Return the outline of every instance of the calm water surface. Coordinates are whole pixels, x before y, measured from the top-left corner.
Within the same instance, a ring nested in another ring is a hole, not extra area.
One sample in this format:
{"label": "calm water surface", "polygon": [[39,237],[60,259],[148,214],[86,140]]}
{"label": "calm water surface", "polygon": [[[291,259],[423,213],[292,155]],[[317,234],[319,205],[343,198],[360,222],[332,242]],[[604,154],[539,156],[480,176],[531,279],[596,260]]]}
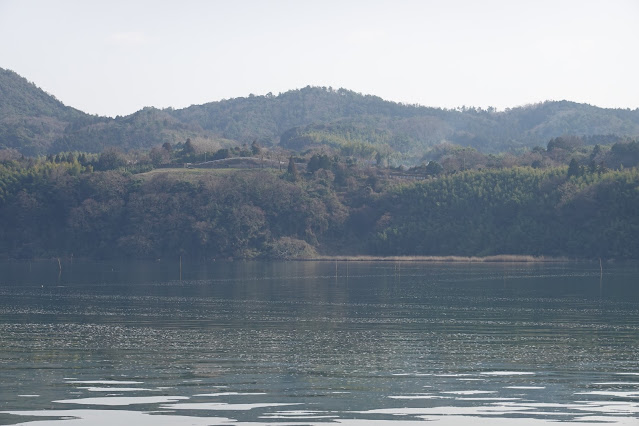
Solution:
{"label": "calm water surface", "polygon": [[64,264],[61,276],[56,262],[0,264],[0,424],[69,425],[207,425],[410,424],[436,420],[438,425],[539,425],[548,423],[639,425],[639,270],[636,265],[605,265],[602,278],[598,264],[452,264],[373,262],[212,263],[208,265],[183,265],[181,282],[177,263],[112,264],[98,263]]}

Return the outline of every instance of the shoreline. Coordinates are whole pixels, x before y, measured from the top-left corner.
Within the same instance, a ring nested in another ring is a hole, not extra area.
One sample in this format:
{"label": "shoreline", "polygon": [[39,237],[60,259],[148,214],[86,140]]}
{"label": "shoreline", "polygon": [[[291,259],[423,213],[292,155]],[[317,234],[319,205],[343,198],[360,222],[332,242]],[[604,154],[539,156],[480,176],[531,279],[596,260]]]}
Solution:
{"label": "shoreline", "polygon": [[305,258],[290,259],[298,261],[352,261],[356,262],[373,261],[386,262],[384,261],[407,262],[422,262],[445,263],[558,263],[575,262],[589,262],[594,260],[560,257],[536,256],[528,255],[502,255],[480,256],[457,256],[453,255],[447,256],[413,256],[409,255],[397,256],[379,256],[357,255],[345,255],[341,256],[321,256]]}
{"label": "shoreline", "polygon": [[[585,263],[598,262],[599,259],[587,258],[522,255],[460,256],[455,255],[439,256],[406,255],[394,256],[352,255],[316,255],[318,256],[279,259],[262,257],[254,258],[231,258],[209,259],[190,259],[186,256],[182,257],[183,262],[195,263],[224,262],[245,262],[249,261],[268,262],[355,262],[407,262],[440,263]],[[96,259],[81,257],[73,257],[61,256],[58,257],[34,258],[30,259],[0,258],[0,262],[16,263],[45,262],[52,262],[60,267],[59,263],[90,262],[102,263],[107,262],[128,262],[133,261],[159,263],[178,261],[179,257],[174,258],[149,258],[127,259],[114,258]],[[601,259],[605,263],[636,261],[635,259]]]}

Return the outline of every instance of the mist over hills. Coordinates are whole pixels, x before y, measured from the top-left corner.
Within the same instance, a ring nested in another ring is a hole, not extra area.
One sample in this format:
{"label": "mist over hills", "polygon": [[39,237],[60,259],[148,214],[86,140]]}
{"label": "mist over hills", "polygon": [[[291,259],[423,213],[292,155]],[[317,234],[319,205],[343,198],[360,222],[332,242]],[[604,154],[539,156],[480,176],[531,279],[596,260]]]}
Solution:
{"label": "mist over hills", "polygon": [[588,136],[592,143],[606,143],[607,138],[613,142],[621,137],[639,138],[639,109],[608,109],[566,101],[551,101],[501,111],[467,108],[453,110],[396,103],[347,90],[308,86],[276,95],[248,96],[177,109],[145,108],[131,115],[113,118],[90,115],[65,105],[14,72],[0,68],[0,149],[13,148],[25,155],[38,155],[69,151],[100,152],[109,146],[125,150],[146,149],[163,144],[184,142],[187,138],[211,148],[257,142],[264,146],[276,146],[301,151],[314,147],[327,146],[369,155],[382,151],[403,163],[418,163],[427,153],[429,148],[445,142],[472,147],[483,152],[519,151],[547,144],[550,139],[564,135]]}

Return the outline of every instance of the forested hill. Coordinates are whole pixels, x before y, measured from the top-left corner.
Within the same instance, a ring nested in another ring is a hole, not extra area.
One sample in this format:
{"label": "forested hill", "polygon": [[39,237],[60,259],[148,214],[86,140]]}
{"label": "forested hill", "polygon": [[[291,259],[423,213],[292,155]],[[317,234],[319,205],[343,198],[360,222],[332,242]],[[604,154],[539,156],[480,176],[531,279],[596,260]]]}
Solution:
{"label": "forested hill", "polygon": [[15,148],[26,154],[31,154],[47,152],[50,148],[53,141],[61,136],[70,122],[77,122],[85,119],[87,115],[76,109],[66,106],[56,99],[14,72],[0,68],[0,148]]}
{"label": "forested hill", "polygon": [[606,109],[565,101],[543,103],[501,111],[467,108],[451,110],[390,102],[375,96],[359,94],[348,90],[314,87],[308,87],[278,95],[252,96],[195,106],[170,112],[175,117],[226,138],[248,143],[256,139],[264,145],[281,143],[284,148],[302,150],[314,145],[370,144],[414,157],[421,156],[428,147],[445,142],[474,147],[483,152],[501,152],[524,147],[545,146],[551,138],[565,135],[592,136],[596,135],[639,136],[639,110]]}
{"label": "forested hill", "polygon": [[194,106],[178,110],[147,108],[125,117],[110,118],[91,116],[66,106],[13,72],[0,69],[0,148],[13,148],[28,155],[73,151],[100,152],[111,146],[125,150],[146,149],[166,143],[180,143],[189,138],[198,146],[206,146],[207,150],[257,141],[262,146],[280,145],[284,148],[301,151],[316,146],[327,146],[367,153],[381,152],[403,163],[418,163],[429,147],[445,142],[472,147],[484,152],[499,152],[546,145],[550,139],[563,135],[595,136],[600,135],[635,138],[639,136],[639,110],[606,109],[564,101],[543,103],[501,111],[466,108],[454,110],[400,104],[342,89],[311,87],[286,92],[278,95],[250,96]]}

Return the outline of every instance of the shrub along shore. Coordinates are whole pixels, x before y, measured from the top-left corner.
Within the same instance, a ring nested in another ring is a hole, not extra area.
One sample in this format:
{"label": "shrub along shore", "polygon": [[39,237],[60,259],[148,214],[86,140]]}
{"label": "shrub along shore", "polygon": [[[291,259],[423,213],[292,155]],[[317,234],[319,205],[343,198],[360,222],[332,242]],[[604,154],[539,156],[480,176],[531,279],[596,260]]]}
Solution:
{"label": "shrub along shore", "polygon": [[556,257],[521,255],[498,255],[478,257],[474,256],[467,257],[463,256],[378,256],[354,255],[352,256],[322,256],[307,258],[300,258],[296,260],[305,261],[319,261],[380,262],[421,262],[444,263],[562,263],[574,261],[580,259],[572,259],[565,257]]}

